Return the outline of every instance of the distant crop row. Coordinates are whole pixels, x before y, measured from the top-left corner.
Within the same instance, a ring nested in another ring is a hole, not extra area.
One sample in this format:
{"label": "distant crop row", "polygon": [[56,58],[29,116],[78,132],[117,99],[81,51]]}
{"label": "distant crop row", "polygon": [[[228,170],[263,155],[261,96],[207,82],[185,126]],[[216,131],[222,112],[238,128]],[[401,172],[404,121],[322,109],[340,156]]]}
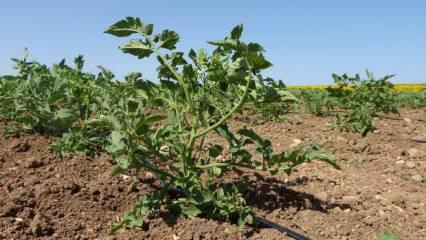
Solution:
{"label": "distant crop row", "polygon": [[[413,92],[420,91],[426,89],[426,84],[394,84],[394,90],[398,92]],[[339,86],[335,85],[306,85],[302,86],[290,86],[287,88],[297,90],[316,89],[325,89],[330,87],[332,88],[336,88]],[[349,89],[350,91],[351,87],[349,85],[347,89]]]}

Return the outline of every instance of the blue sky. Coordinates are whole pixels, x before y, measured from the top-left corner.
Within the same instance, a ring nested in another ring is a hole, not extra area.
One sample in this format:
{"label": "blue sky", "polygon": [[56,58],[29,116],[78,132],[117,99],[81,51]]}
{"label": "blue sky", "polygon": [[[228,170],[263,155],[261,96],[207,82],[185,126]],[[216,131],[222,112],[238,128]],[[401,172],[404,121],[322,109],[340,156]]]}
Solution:
{"label": "blue sky", "polygon": [[234,25],[243,23],[245,28],[244,39],[261,43],[267,51],[265,55],[275,66],[266,73],[271,77],[279,79],[290,85],[321,84],[332,83],[331,73],[347,73],[352,74],[369,69],[379,76],[389,73],[397,73],[394,82],[407,83],[426,82],[426,1],[422,0],[381,0],[372,1],[362,0],[344,1],[340,0],[306,1],[226,0],[204,1],[189,0],[183,1],[136,1],[124,0],[120,1],[80,0],[66,1],[48,0],[38,1],[7,0],[1,1],[0,28],[2,32],[0,43],[0,75],[13,73],[10,57],[19,57],[26,46],[30,49],[30,58],[48,64],[54,63],[65,57],[69,62],[80,53],[86,56],[86,70],[96,72],[99,64],[111,69],[119,78],[132,71],[143,72],[145,78],[155,80],[155,61],[138,60],[132,56],[121,53],[117,48],[124,40],[102,33],[108,26],[126,16],[139,16],[143,21],[154,23],[156,30],[167,28],[180,32],[181,40],[177,48],[185,51],[191,48],[207,47],[206,40],[218,40],[227,35]]}

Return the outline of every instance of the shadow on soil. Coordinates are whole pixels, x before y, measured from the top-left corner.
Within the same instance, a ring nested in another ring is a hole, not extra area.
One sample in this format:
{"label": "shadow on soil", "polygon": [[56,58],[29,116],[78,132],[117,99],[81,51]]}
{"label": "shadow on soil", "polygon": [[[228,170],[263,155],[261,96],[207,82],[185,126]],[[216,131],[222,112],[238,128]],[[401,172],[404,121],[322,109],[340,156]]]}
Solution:
{"label": "shadow on soil", "polygon": [[278,209],[295,208],[298,210],[305,210],[307,209],[327,213],[329,209],[336,207],[345,208],[349,208],[351,205],[341,204],[333,204],[319,199],[313,195],[308,193],[296,191],[287,187],[294,185],[304,184],[309,180],[305,178],[298,179],[292,182],[284,183],[274,178],[266,178],[258,174],[254,174],[255,178],[247,176],[242,176],[245,183],[248,184],[248,188],[245,197],[247,204],[261,210],[269,212]]}
{"label": "shadow on soil", "polygon": [[[310,210],[322,212],[327,214],[329,209],[336,207],[339,207],[343,209],[350,208],[350,205],[344,204],[333,204],[319,199],[311,194],[290,189],[289,187],[293,186],[306,184],[309,180],[307,177],[298,178],[295,180],[290,182],[284,183],[274,178],[266,178],[261,175],[256,173],[249,175],[245,174],[234,169],[241,177],[232,182],[228,182],[228,184],[240,184],[242,183],[247,185],[247,189],[244,197],[248,205],[266,212],[271,212],[277,209],[284,209],[293,208],[297,210]],[[176,225],[178,217],[163,211],[160,216],[169,227],[173,227]],[[254,227],[246,232],[246,238],[259,230],[259,226],[254,225]]]}

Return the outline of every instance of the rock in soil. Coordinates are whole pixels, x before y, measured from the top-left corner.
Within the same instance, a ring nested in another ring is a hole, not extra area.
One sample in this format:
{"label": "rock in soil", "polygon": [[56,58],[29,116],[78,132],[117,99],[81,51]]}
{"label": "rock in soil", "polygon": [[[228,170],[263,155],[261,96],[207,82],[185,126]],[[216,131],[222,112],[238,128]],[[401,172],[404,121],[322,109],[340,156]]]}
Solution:
{"label": "rock in soil", "polygon": [[40,214],[36,214],[30,225],[32,232],[36,237],[49,236],[53,234],[54,232],[53,228],[50,223],[48,219],[44,216]]}
{"label": "rock in soil", "polygon": [[409,169],[414,168],[416,167],[416,163],[411,161],[410,161],[406,162],[406,164],[407,168],[411,168]]}
{"label": "rock in soil", "polygon": [[0,207],[0,216],[3,217],[16,217],[18,213],[18,212],[22,210],[22,206],[20,206],[12,202],[9,202],[4,205],[5,206]]}
{"label": "rock in soil", "polygon": [[28,141],[21,142],[21,140],[19,139],[15,139],[10,143],[9,147],[11,150],[15,150],[17,152],[25,152],[29,150],[30,146],[28,143]]}
{"label": "rock in soil", "polygon": [[39,159],[35,158],[30,158],[28,159],[27,159],[25,164],[26,168],[38,168],[42,166],[43,164]]}
{"label": "rock in soil", "polygon": [[423,181],[423,177],[421,175],[417,174],[412,176],[411,175],[411,179],[417,182],[422,182]]}
{"label": "rock in soil", "polygon": [[407,152],[410,157],[414,157],[418,154],[419,150],[415,148],[410,148]]}
{"label": "rock in soil", "polygon": [[341,200],[342,205],[343,204],[352,205],[359,203],[361,200],[362,199],[358,196],[343,196]]}
{"label": "rock in soil", "polygon": [[413,141],[422,143],[426,143],[426,136],[416,136],[409,138]]}
{"label": "rock in soil", "polygon": [[317,198],[323,202],[327,202],[329,200],[329,196],[326,192],[322,191],[323,192],[320,192],[315,195]]}

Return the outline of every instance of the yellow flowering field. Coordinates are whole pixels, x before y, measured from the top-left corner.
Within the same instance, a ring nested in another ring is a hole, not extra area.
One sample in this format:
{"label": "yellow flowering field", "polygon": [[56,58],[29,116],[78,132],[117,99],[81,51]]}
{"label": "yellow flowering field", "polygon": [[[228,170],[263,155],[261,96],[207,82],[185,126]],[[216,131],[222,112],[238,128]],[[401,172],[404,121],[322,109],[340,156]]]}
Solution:
{"label": "yellow flowering field", "polygon": [[[423,89],[426,89],[426,83],[424,84],[395,84],[395,90],[399,92],[412,92],[419,91]],[[335,87],[335,85],[308,85],[304,86],[290,86],[287,88],[292,89],[297,89],[301,90],[306,89],[324,89],[331,86],[331,87]],[[350,89],[350,87],[347,88]]]}
{"label": "yellow flowering field", "polygon": [[396,91],[405,92],[414,91],[418,91],[426,88],[426,84],[395,84],[395,87]]}

